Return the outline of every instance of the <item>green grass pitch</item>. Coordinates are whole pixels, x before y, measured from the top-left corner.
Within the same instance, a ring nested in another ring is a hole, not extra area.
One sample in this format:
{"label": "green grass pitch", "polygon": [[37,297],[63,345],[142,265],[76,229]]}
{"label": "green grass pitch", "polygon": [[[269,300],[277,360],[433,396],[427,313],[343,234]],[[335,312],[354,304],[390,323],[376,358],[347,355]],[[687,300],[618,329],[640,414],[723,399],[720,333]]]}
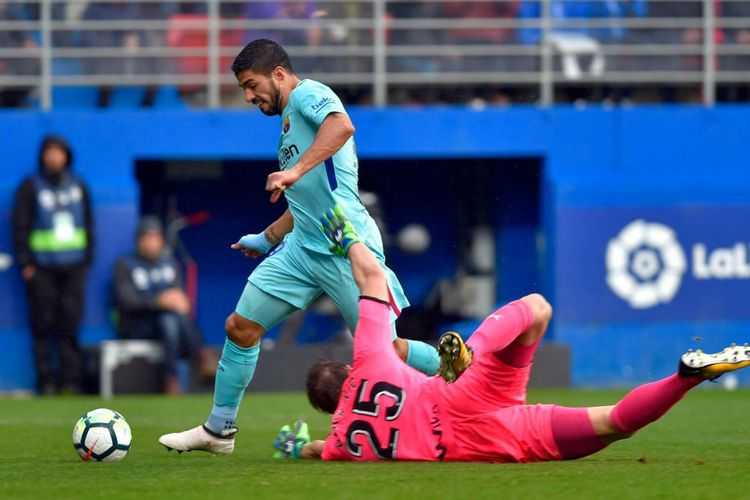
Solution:
{"label": "green grass pitch", "polygon": [[[279,426],[301,416],[309,421],[314,438],[325,434],[327,418],[312,411],[301,394],[250,395],[244,400],[236,452],[230,457],[214,457],[204,453],[169,454],[155,442],[159,434],[194,426],[204,418],[210,406],[209,396],[167,397],[125,397],[106,402],[93,398],[61,398],[26,400],[0,399],[0,499],[137,499],[250,499],[263,498],[348,499],[429,498],[444,499],[517,498],[525,500],[563,498],[586,499],[622,498],[735,499],[750,497],[750,391],[695,390],[660,422],[592,457],[578,461],[536,464],[416,463],[379,463],[369,464],[274,461],[270,444]],[[103,406],[122,412],[132,427],[134,439],[129,456],[120,463],[83,463],[71,445],[71,431],[76,420],[84,411]],[[531,391],[530,400],[571,405],[592,405],[613,403],[623,392],[562,390],[558,391]]]}

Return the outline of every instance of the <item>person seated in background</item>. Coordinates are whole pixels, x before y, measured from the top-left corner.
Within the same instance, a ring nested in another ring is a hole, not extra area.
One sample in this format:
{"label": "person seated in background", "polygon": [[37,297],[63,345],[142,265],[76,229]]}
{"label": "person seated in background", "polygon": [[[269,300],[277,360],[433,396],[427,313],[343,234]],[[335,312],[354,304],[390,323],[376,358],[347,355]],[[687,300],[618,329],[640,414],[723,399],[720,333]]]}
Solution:
{"label": "person seated in background", "polygon": [[201,347],[202,341],[200,333],[190,318],[191,304],[187,295],[183,290],[180,266],[176,259],[167,252],[162,225],[157,217],[145,216],[138,225],[136,251],[134,255],[121,257],[116,263],[114,281],[118,320],[118,334],[125,339],[154,339],[163,342],[165,357],[165,392],[172,394],[181,392],[177,374],[177,361],[183,353],[199,363],[201,357]]}

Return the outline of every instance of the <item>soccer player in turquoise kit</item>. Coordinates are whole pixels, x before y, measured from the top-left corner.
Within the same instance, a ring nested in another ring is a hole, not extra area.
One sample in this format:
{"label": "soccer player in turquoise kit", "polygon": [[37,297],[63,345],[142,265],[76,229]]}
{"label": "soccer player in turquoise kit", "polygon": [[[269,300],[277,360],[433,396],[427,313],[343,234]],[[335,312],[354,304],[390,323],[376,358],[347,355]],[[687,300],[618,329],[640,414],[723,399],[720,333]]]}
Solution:
{"label": "soccer player in turquoise kit", "polygon": [[[253,376],[259,355],[259,342],[263,334],[298,309],[303,309],[325,292],[336,304],[348,326],[354,331],[357,325],[359,292],[347,262],[332,255],[329,243],[319,227],[318,216],[336,205],[343,207],[361,239],[375,255],[387,276],[390,303],[394,312],[391,322],[408,303],[398,279],[385,265],[381,235],[358,197],[358,162],[353,138],[354,128],[340,100],[331,89],[319,82],[299,78],[294,72],[285,50],[273,41],[262,39],[249,43],[237,56],[232,67],[247,102],[254,104],[267,116],[281,115],[281,134],[278,151],[280,171],[268,175],[266,187],[275,203],[284,193],[289,209],[261,233],[245,235],[231,247],[250,257],[267,256],[273,247],[277,247],[251,274],[234,312],[226,320],[227,337],[216,375],[213,409],[205,423],[189,430],[160,436],[159,442],[167,448],[182,451],[202,450],[222,454],[232,453],[237,429],[235,422],[242,397]],[[395,338],[395,328],[391,325],[396,353],[411,366],[429,375],[435,374],[440,366],[437,350],[426,343]]]}

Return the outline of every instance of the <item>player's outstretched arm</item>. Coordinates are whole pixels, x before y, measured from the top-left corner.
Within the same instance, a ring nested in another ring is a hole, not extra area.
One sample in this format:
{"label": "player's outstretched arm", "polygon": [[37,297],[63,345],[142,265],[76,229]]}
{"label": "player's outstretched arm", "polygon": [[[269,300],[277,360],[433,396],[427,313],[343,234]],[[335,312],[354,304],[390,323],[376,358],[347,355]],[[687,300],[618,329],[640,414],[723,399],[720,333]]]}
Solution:
{"label": "player's outstretched arm", "polygon": [[325,442],[320,440],[313,441],[311,440],[307,423],[301,420],[297,420],[292,426],[286,425],[282,427],[274,441],[273,447],[276,450],[273,456],[277,459],[320,459],[322,455],[325,444]]}
{"label": "player's outstretched arm", "polygon": [[353,274],[355,280],[360,290],[361,295],[378,299],[385,302],[389,301],[387,280],[384,271],[375,257],[366,245],[360,242],[356,242],[349,250],[348,256],[352,266]]}
{"label": "player's outstretched arm", "polygon": [[316,440],[307,444],[303,447],[301,451],[300,458],[307,459],[321,459],[323,450],[325,445],[325,441],[321,440]]}
{"label": "player's outstretched arm", "polygon": [[321,219],[322,229],[332,243],[331,250],[335,253],[349,258],[352,268],[353,276],[361,294],[367,296],[388,302],[388,287],[386,277],[382,267],[370,250],[359,240],[359,236],[351,223],[346,217],[341,207],[337,205],[326,213]]}
{"label": "player's outstretched arm", "polygon": [[261,233],[244,235],[240,240],[232,244],[231,248],[242,252],[245,256],[255,258],[266,254],[277,244],[283,239],[285,235],[292,231],[294,225],[292,213],[287,209],[284,214],[271,224]]}

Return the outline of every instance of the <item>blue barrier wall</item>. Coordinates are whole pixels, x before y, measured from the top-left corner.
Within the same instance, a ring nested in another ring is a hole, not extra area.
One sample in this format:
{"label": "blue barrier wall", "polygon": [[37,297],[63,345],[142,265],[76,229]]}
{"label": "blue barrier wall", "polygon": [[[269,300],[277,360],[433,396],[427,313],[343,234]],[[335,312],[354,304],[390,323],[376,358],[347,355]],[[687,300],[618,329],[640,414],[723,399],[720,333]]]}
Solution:
{"label": "blue barrier wall", "polygon": [[[553,325],[555,338],[572,346],[575,383],[583,385],[607,385],[635,382],[670,372],[680,351],[696,342],[708,349],[748,333],[750,321],[746,300],[750,291],[750,169],[745,152],[750,141],[747,108],[685,108],[589,109],[522,109],[477,111],[447,108],[415,110],[353,110],[359,153],[362,159],[498,158],[537,157],[543,160],[542,196],[544,263],[543,282],[512,287],[515,294],[542,289],[552,300],[557,315]],[[138,189],[133,174],[135,161],[150,159],[225,159],[274,160],[280,123],[253,112],[131,112],[35,114],[0,112],[0,148],[4,165],[0,184],[0,216],[6,229],[0,233],[0,253],[10,253],[9,209],[13,191],[22,177],[34,169],[39,139],[51,131],[68,137],[76,152],[76,168],[92,187],[99,233],[96,264],[91,274],[83,339],[91,341],[111,335],[107,304],[110,268],[117,255],[132,248],[132,237],[138,209]],[[15,267],[0,273],[0,391],[34,386],[22,287]],[[248,228],[266,223],[264,216],[248,213]],[[439,203],[424,192],[422,203],[439,211]],[[248,196],[265,197],[261,186],[248,186]],[[216,325],[202,325],[219,338]],[[512,229],[505,244],[513,246]],[[529,239],[529,230],[517,237]],[[227,285],[239,290],[242,283]]]}

